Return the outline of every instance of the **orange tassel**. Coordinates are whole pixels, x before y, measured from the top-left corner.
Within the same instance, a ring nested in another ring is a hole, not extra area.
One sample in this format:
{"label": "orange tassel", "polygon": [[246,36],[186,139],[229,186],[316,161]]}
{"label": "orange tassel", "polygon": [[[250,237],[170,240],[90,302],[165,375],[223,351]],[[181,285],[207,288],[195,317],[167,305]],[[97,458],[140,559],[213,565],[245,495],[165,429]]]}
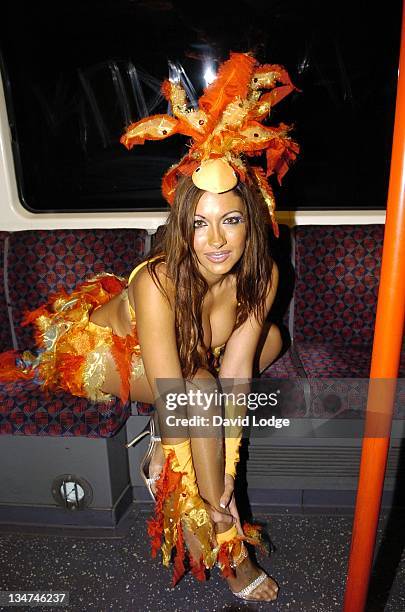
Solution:
{"label": "orange tassel", "polygon": [[218,554],[218,561],[220,565],[222,574],[225,578],[235,576],[235,572],[230,564],[229,551],[229,542],[224,542],[220,547]]}
{"label": "orange tassel", "polygon": [[[59,384],[61,388],[66,389],[73,395],[80,397],[85,397],[85,393],[83,390],[83,375],[81,370],[85,363],[85,357],[78,355],[67,354],[59,354],[58,365],[58,372]],[[51,383],[56,382],[53,380],[46,379],[44,387],[45,388]]]}
{"label": "orange tassel", "polygon": [[270,554],[263,540],[261,535],[262,527],[259,525],[253,525],[246,522],[243,525],[243,531],[246,537],[245,538],[246,541],[254,546],[258,547],[260,551],[264,554]]}
{"label": "orange tassel", "polygon": [[169,103],[171,99],[171,82],[167,79],[165,79],[162,83],[161,87],[161,91],[167,101],[168,99]]}
{"label": "orange tassel", "polygon": [[112,336],[113,343],[111,347],[111,353],[120,376],[121,383],[120,388],[120,399],[123,404],[127,403],[130,393],[131,357],[133,350],[133,345],[135,344],[135,340],[132,336],[120,337],[114,334]]}
{"label": "orange tassel", "polygon": [[33,311],[25,311],[21,325],[22,327],[26,327],[32,323],[37,319],[42,316],[49,317],[50,313],[46,305],[42,305]]}
{"label": "orange tassel", "polygon": [[185,560],[185,550],[183,534],[181,524],[179,524],[177,530],[176,553],[174,561],[174,570],[172,578],[172,585],[174,588],[179,581],[185,573],[184,558]]}
{"label": "orange tassel", "polygon": [[299,145],[293,141],[287,138],[279,140],[275,140],[272,147],[266,150],[267,171],[266,174],[267,177],[274,173],[276,173],[279,184],[281,185],[284,176],[288,170],[290,165],[296,158],[299,151]]}
{"label": "orange tassel", "polygon": [[203,563],[202,556],[198,562],[195,561],[191,555],[189,556],[190,560],[191,572],[196,579],[202,582],[206,581],[207,579],[205,568]]}
{"label": "orange tassel", "polygon": [[179,163],[171,167],[165,174],[162,180],[162,193],[164,198],[172,205],[174,200],[174,196],[178,181],[179,174],[190,176],[198,166],[199,162],[191,159],[188,154],[183,157]]}
{"label": "orange tassel", "polygon": [[221,570],[222,575],[226,578],[235,575],[235,572],[231,565],[232,560],[235,556],[235,548],[238,544],[237,552],[240,550],[240,542],[244,541],[256,547],[264,554],[268,554],[268,551],[265,546],[261,536],[261,526],[257,525],[253,525],[245,522],[243,526],[244,536],[238,536],[227,542],[223,542],[220,547],[218,554],[218,560]]}
{"label": "orange tassel", "polygon": [[100,282],[103,290],[112,295],[116,295],[120,293],[126,286],[126,282],[120,280],[114,276],[106,276],[100,278]]}
{"label": "orange tassel", "polygon": [[289,94],[296,89],[293,85],[289,86],[290,85],[285,85],[275,88],[266,94],[262,95],[257,105],[258,107],[264,102],[269,102],[272,108],[273,107]]}
{"label": "orange tassel", "polygon": [[147,521],[148,534],[152,539],[151,543],[152,549],[152,557],[154,558],[161,546],[161,542],[163,534],[164,516],[164,505],[165,501],[170,494],[175,491],[180,484],[182,476],[181,472],[174,472],[169,465],[175,456],[175,452],[171,450],[168,455],[164,464],[161,475],[156,486],[156,495],[155,516]]}

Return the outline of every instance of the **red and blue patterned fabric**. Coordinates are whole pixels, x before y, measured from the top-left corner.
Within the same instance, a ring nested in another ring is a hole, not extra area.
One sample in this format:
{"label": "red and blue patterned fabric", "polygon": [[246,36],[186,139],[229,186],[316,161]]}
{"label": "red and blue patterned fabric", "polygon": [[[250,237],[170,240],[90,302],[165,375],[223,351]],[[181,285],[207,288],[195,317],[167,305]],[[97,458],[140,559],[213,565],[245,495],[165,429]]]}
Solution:
{"label": "red and blue patterned fabric", "polygon": [[[331,391],[325,395],[324,385],[339,385],[339,379],[363,379],[366,384],[369,377],[381,262],[384,225],[360,225],[324,226],[297,226],[293,232],[295,260],[295,283],[293,305],[294,324],[292,329],[293,343],[289,350],[261,375],[267,378],[298,379],[296,387],[297,397],[296,407],[289,416],[336,417],[346,418],[364,416],[365,405],[347,402],[347,394]],[[303,413],[302,397],[298,397],[300,389],[304,385],[307,378],[307,406]],[[401,354],[399,377],[405,377],[405,345]],[[399,407],[401,403],[400,397],[395,406],[395,416],[404,416]],[[290,408],[295,404],[288,399],[286,403]],[[318,395],[322,388],[322,400]]]}
{"label": "red and blue patterned fabric", "polygon": [[295,267],[296,277],[294,323],[294,340],[299,342],[304,341],[327,341],[342,345],[351,344],[363,345],[372,342],[380,271],[384,225],[343,225],[341,226],[298,226],[295,231]]}

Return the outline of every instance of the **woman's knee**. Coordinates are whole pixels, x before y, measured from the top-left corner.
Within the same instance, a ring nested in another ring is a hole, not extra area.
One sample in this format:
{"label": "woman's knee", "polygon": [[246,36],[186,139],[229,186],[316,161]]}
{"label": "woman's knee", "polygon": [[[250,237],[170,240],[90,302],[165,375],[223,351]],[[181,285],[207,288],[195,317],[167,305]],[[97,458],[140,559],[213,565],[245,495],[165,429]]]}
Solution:
{"label": "woman's knee", "polygon": [[199,368],[196,372],[191,379],[186,380],[186,388],[198,388],[202,387],[207,388],[218,388],[218,382],[214,375],[208,370],[204,368]]}
{"label": "woman's knee", "polygon": [[274,347],[274,351],[278,353],[281,349],[282,345],[282,337],[281,332],[279,328],[276,324],[272,323],[269,330],[268,341]]}
{"label": "woman's knee", "polygon": [[282,336],[279,328],[276,324],[272,323],[269,328],[264,342],[260,351],[259,360],[259,370],[260,372],[270,366],[273,362],[279,355],[281,351],[283,343]]}
{"label": "woman's knee", "polygon": [[188,407],[189,413],[196,413],[201,411],[201,414],[207,414],[208,412],[219,413],[220,405],[219,394],[215,392],[220,391],[220,389],[217,380],[213,374],[204,368],[199,368],[195,374],[191,379],[186,381],[186,392],[189,397],[194,396],[193,401],[189,401]]}
{"label": "woman's knee", "polygon": [[197,379],[209,380],[216,381],[215,377],[210,371],[205,368],[200,368],[199,367],[195,374],[192,378],[192,380]]}

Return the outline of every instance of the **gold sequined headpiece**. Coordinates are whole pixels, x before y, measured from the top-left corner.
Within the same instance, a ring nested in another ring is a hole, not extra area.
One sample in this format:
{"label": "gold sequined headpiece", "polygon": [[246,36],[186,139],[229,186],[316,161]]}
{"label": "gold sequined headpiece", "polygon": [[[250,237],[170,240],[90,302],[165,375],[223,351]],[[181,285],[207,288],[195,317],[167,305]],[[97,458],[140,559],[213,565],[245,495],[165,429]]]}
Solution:
{"label": "gold sequined headpiece", "polygon": [[[172,205],[179,175],[191,176],[195,185],[201,189],[215,193],[221,193],[234,188],[239,181],[255,184],[260,191],[268,207],[275,235],[278,236],[278,228],[275,218],[275,201],[273,192],[267,180],[270,175],[276,174],[279,184],[299,151],[299,145],[288,136],[291,127],[281,123],[276,128],[261,124],[268,117],[272,107],[294,90],[300,91],[292,83],[286,70],[279,65],[259,64],[250,54],[230,53],[230,59],[221,65],[215,81],[208,86],[199,100],[198,109],[188,108],[186,93],[181,85],[165,80],[162,86],[162,92],[171,105],[173,116],[167,114],[153,115],[130,125],[119,141],[129,149],[148,140],[161,140],[178,133],[192,138],[188,153],[176,164],[169,168],[162,180],[162,192],[167,201]],[[248,163],[247,158],[257,156],[266,153],[266,172],[260,167]],[[272,90],[263,94],[263,90]]]}

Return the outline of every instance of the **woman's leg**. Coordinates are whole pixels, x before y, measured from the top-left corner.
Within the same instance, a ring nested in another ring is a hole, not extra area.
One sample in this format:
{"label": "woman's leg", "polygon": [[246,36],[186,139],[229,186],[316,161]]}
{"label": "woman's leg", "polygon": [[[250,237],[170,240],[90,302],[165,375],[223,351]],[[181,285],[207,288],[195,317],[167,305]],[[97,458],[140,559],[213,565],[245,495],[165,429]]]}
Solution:
{"label": "woman's leg", "polygon": [[[223,438],[219,433],[222,429],[218,427],[201,427],[199,431],[191,432],[191,440],[193,461],[200,495],[205,500],[213,507],[228,514],[228,510],[220,508],[219,501],[224,491],[224,451]],[[234,592],[238,592],[257,578],[260,574],[260,570],[248,556],[235,568],[235,575],[227,578],[230,587]],[[217,388],[217,382],[211,374],[204,370],[199,370],[192,383],[188,383],[188,389],[194,389],[213,394]],[[253,599],[269,601],[276,599],[278,587],[273,578],[269,577],[264,581],[248,596]],[[211,420],[213,416],[221,414],[221,409],[217,402],[212,401],[208,407],[208,402],[199,407],[188,405],[188,417],[203,415]],[[219,522],[214,525],[219,543],[226,542],[233,539],[237,533],[234,527],[229,528],[229,523]]]}
{"label": "woman's leg", "polygon": [[[222,427],[213,426],[213,416],[222,416],[222,408],[219,401],[215,401],[216,393],[220,391],[218,384],[214,376],[204,369],[199,369],[191,382],[187,381],[186,388],[188,392],[203,392],[205,399],[198,405],[188,405],[187,416],[189,420],[193,417],[202,417],[206,420],[204,426],[189,429],[193,459],[200,496],[214,509],[226,515],[230,515],[230,511],[220,508],[219,502],[224,490],[224,452]],[[229,522],[216,522],[216,533],[229,529]]]}
{"label": "woman's leg", "polygon": [[[201,497],[207,501],[212,507],[224,512],[219,506],[219,501],[224,489],[224,471],[223,438],[217,434],[221,430],[217,427],[215,433],[209,438],[205,430],[203,435],[197,436],[198,431],[192,431],[191,446],[193,463],[195,471],[196,481]],[[236,592],[242,589],[259,575],[260,571],[248,556],[236,569],[236,576],[227,579],[232,590]],[[152,403],[153,399],[145,374],[131,381],[131,399]],[[188,388],[208,392],[215,392],[217,383],[214,377],[205,370],[199,370],[192,383],[188,383]],[[271,600],[277,597],[277,585],[269,576],[249,597],[261,600]],[[114,393],[114,389],[119,389],[120,381],[111,357],[111,367],[107,368],[106,380],[103,390],[109,393]],[[207,411],[200,407],[189,407],[189,419],[193,414],[204,416],[220,414],[218,406],[213,402]],[[200,542],[191,536],[188,542],[194,558],[198,558],[201,549]],[[221,522],[215,524],[217,534],[223,533],[225,538],[229,532],[229,523]],[[186,542],[189,535],[185,528]],[[184,438],[179,437],[179,442],[184,442]],[[225,514],[229,515],[229,511],[225,510]]]}

